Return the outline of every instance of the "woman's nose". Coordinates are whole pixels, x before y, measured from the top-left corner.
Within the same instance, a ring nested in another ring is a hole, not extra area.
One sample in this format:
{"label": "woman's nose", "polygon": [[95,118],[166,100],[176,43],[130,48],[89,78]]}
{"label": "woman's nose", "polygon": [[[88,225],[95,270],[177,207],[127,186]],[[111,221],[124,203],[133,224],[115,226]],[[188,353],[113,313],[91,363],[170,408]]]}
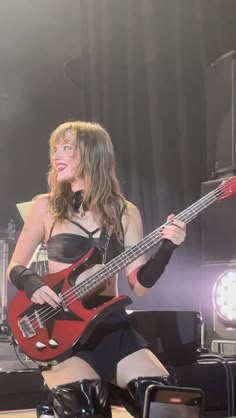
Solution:
{"label": "woman's nose", "polygon": [[58,149],[57,150],[56,149],[52,155],[52,159],[54,160],[58,160],[60,156],[60,153]]}

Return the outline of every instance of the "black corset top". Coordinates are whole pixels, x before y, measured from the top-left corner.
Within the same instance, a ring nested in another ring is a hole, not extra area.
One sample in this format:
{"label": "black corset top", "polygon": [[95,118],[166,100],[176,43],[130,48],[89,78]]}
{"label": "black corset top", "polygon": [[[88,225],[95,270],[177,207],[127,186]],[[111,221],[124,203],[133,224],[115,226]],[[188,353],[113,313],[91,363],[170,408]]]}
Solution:
{"label": "black corset top", "polygon": [[[106,263],[111,260],[124,251],[124,243],[117,239],[116,234],[112,234],[109,240],[106,250],[103,247],[103,243],[101,239],[102,234],[102,230],[98,228],[91,232],[76,222],[68,219],[68,220],[76,225],[85,232],[88,236],[84,236],[72,233],[62,233],[52,236],[53,229],[55,225],[55,222],[51,229],[47,243],[47,247],[48,259],[56,262],[72,264],[79,260],[84,255],[88,252],[90,248],[97,247],[101,255],[100,263],[104,262]],[[100,237],[95,238],[92,236],[100,230],[101,230]]]}

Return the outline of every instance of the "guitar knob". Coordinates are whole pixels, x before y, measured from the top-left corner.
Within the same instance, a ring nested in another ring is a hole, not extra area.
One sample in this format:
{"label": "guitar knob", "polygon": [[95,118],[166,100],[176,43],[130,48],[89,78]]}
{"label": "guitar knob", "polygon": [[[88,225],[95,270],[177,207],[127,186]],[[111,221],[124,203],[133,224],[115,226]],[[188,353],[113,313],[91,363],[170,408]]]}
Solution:
{"label": "guitar knob", "polygon": [[41,351],[45,349],[46,347],[47,346],[43,343],[39,341],[39,342],[36,343],[36,347],[38,351]]}
{"label": "guitar knob", "polygon": [[59,346],[59,343],[54,339],[50,339],[49,341],[49,345],[51,348],[55,348]]}

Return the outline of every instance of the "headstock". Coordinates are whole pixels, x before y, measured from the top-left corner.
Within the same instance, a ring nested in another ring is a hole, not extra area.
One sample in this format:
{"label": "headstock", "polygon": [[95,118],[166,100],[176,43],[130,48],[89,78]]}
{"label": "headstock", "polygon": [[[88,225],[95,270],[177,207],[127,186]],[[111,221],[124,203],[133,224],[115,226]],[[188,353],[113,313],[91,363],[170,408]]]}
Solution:
{"label": "headstock", "polygon": [[222,181],[222,183],[217,187],[215,191],[216,193],[219,192],[219,197],[218,195],[217,200],[222,200],[228,197],[232,196],[236,194],[236,176],[232,177]]}

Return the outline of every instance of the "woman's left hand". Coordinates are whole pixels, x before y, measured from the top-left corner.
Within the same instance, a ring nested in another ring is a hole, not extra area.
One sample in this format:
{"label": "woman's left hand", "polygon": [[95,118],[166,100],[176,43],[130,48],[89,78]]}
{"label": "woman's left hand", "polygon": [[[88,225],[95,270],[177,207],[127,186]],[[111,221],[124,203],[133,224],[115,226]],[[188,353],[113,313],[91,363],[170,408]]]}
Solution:
{"label": "woman's left hand", "polygon": [[[186,225],[184,222],[174,219],[172,223],[170,225],[164,226],[160,234],[161,234],[162,238],[164,238],[168,239],[174,243],[175,245],[179,245],[185,240],[186,236]],[[168,216],[167,220],[168,222],[176,216],[172,214]]]}

